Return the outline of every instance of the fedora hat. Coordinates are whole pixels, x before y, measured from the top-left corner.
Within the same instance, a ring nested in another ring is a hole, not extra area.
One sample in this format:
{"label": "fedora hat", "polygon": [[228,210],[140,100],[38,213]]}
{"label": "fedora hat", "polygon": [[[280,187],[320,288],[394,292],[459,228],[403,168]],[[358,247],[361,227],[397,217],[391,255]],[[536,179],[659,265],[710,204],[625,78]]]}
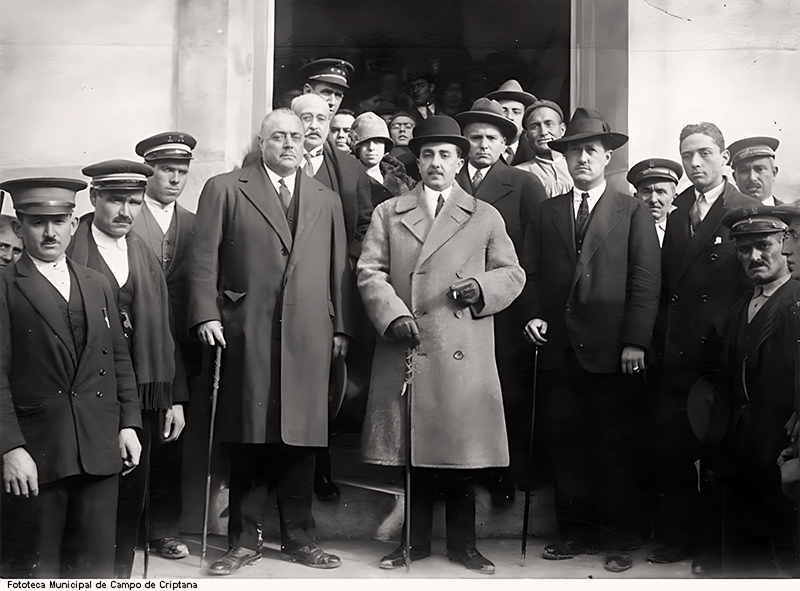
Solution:
{"label": "fedora hat", "polygon": [[434,115],[424,120],[415,126],[412,139],[409,142],[409,148],[418,159],[421,147],[425,144],[432,143],[440,143],[444,142],[454,144],[462,149],[462,157],[465,157],[469,153],[470,145],[469,141],[461,134],[461,130],[456,120],[448,116],[440,115]]}
{"label": "fedora hat", "polygon": [[391,138],[385,121],[375,113],[367,111],[358,116],[351,127],[356,149],[361,144],[370,140],[380,140],[385,144],[387,153],[394,147],[394,143]]}
{"label": "fedora hat", "polygon": [[565,135],[560,139],[549,141],[548,147],[564,154],[570,142],[594,138],[602,138],[607,149],[616,149],[628,142],[628,135],[612,132],[610,126],[597,111],[579,107],[575,111],[567,127]]}
{"label": "fedora hat", "polygon": [[513,79],[505,81],[497,90],[486,95],[487,99],[500,101],[503,100],[512,100],[520,102],[527,107],[538,100],[534,95],[524,91],[519,82]]}
{"label": "fedora hat", "polygon": [[478,122],[491,124],[498,128],[508,144],[512,141],[516,135],[517,129],[515,124],[504,116],[502,107],[498,101],[487,98],[479,98],[474,102],[469,110],[455,115],[455,119],[461,127],[463,133],[464,128],[469,124]]}

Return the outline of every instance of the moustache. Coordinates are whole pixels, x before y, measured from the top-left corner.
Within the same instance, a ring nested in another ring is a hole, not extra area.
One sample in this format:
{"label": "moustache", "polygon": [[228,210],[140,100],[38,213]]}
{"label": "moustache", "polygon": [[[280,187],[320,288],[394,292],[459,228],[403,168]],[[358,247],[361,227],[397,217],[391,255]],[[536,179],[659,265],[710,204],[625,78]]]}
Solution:
{"label": "moustache", "polygon": [[123,215],[119,215],[112,220],[112,223],[116,223],[131,224],[133,223],[133,219],[128,216]]}
{"label": "moustache", "polygon": [[753,262],[748,265],[748,269],[751,270],[763,267],[765,268],[769,266],[765,263],[761,263]]}
{"label": "moustache", "polygon": [[59,242],[57,238],[45,238],[41,241],[41,245],[44,246],[55,245]]}

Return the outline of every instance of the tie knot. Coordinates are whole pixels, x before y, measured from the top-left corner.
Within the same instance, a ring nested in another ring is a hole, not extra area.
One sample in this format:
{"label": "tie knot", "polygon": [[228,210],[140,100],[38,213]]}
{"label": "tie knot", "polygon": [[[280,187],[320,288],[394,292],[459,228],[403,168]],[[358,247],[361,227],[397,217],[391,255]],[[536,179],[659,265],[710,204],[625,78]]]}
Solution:
{"label": "tie knot", "polygon": [[438,215],[444,205],[445,201],[442,194],[439,194],[436,205],[434,216],[435,217]]}
{"label": "tie knot", "polygon": [[279,181],[279,185],[282,187],[287,188],[287,186],[284,180],[284,178],[280,178]]}
{"label": "tie knot", "polygon": [[589,197],[590,196],[588,192],[584,192],[582,193],[581,194],[581,200],[585,202]]}

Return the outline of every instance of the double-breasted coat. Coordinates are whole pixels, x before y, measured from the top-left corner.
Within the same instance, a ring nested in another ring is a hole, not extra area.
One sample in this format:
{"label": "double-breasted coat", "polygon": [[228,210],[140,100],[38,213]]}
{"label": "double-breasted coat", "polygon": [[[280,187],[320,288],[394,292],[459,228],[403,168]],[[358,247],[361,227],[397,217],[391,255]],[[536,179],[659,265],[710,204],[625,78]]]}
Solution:
{"label": "double-breasted coat", "polygon": [[[500,386],[495,362],[493,315],[507,307],[520,294],[525,277],[500,215],[493,207],[467,194],[454,183],[449,198],[432,223],[421,202],[424,189],[421,183],[413,191],[381,203],[374,212],[358,265],[358,284],[362,299],[378,334],[361,449],[368,462],[390,465],[405,465],[405,400],[400,396],[405,376],[405,346],[381,338],[392,321],[401,316],[414,316],[422,342],[413,355],[411,427],[411,462],[416,467],[447,468],[478,468],[508,466],[508,448]],[[481,287],[484,306],[479,310],[456,303],[448,291],[449,285],[467,278],[474,278]]]}
{"label": "double-breasted coat", "polygon": [[68,260],[75,277],[70,289],[79,289],[83,300],[86,323],[85,348],[76,352],[71,331],[50,291],[50,285],[26,254],[15,265],[0,274],[0,455],[23,445],[36,463],[40,485],[78,474],[113,475],[123,469],[117,436],[121,428],[141,428],[140,406],[132,365],[109,284],[99,273]]}
{"label": "double-breasted coat", "polygon": [[[268,422],[279,427],[279,440],[294,446],[327,446],[328,421],[328,385],[334,333],[347,333],[350,274],[341,204],[338,195],[304,174],[297,173],[294,195],[299,201],[294,235],[261,159],[248,167],[210,178],[201,192],[188,258],[189,327],[211,320],[222,321],[227,346],[223,353],[217,424],[221,442],[264,443],[276,436],[268,431]],[[270,402],[271,390],[280,399],[277,406]]]}

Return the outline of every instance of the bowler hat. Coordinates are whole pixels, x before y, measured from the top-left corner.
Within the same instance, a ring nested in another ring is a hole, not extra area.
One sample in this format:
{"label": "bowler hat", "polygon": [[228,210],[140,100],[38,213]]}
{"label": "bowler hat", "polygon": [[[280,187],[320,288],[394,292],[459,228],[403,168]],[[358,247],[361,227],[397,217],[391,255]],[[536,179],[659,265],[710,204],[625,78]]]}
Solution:
{"label": "bowler hat", "polygon": [[409,142],[409,149],[413,152],[415,156],[419,157],[421,147],[425,144],[434,143],[451,143],[461,148],[463,158],[469,153],[470,144],[468,140],[461,134],[461,130],[457,122],[452,117],[441,115],[434,115],[424,120],[415,126],[412,139]]}
{"label": "bowler hat", "polygon": [[683,173],[682,165],[669,159],[657,158],[651,158],[638,163],[631,168],[626,177],[629,183],[637,187],[639,183],[647,179],[663,179],[677,184]]}
{"label": "bowler hat", "polygon": [[628,136],[620,133],[612,132],[610,126],[597,111],[580,107],[575,110],[567,127],[565,135],[560,139],[549,141],[548,147],[564,154],[570,142],[584,140],[592,138],[602,138],[607,149],[615,149],[620,147],[628,141]]}
{"label": "bowler hat", "polygon": [[786,231],[788,227],[786,223],[775,214],[776,206],[756,205],[736,208],[727,213],[722,220],[723,225],[730,228],[729,236],[734,238],[739,236],[755,234],[767,234]]}
{"label": "bowler hat", "polygon": [[86,188],[88,184],[81,180],[66,178],[40,177],[8,180],[0,183],[0,189],[9,193],[16,211],[31,215],[61,215],[71,213],[75,206],[76,193]]}
{"label": "bowler hat", "polygon": [[300,68],[299,74],[302,79],[312,82],[323,82],[349,88],[348,81],[354,70],[353,66],[347,61],[336,58],[325,58],[310,62]]}
{"label": "bowler hat", "polygon": [[351,127],[351,130],[354,135],[354,140],[356,149],[360,144],[370,140],[380,140],[385,144],[387,153],[394,147],[394,143],[390,137],[386,123],[383,119],[374,113],[368,111],[358,116]]}
{"label": "bowler hat", "polygon": [[778,139],[770,137],[759,136],[755,137],[745,138],[734,142],[727,148],[730,154],[731,160],[731,166],[734,167],[741,161],[749,158],[758,157],[775,157],[775,153],[780,143]]}
{"label": "bowler hat", "polygon": [[487,98],[479,98],[473,104],[469,110],[455,115],[455,119],[461,127],[463,133],[464,128],[469,124],[478,122],[483,123],[488,123],[497,127],[505,138],[507,143],[511,143],[516,135],[517,129],[514,123],[504,116],[502,107],[497,101]]}
{"label": "bowler hat", "polygon": [[486,98],[499,101],[504,100],[513,100],[521,103],[526,107],[537,101],[537,99],[534,95],[524,91],[519,82],[513,79],[510,79],[503,83],[497,90],[487,94]]}

